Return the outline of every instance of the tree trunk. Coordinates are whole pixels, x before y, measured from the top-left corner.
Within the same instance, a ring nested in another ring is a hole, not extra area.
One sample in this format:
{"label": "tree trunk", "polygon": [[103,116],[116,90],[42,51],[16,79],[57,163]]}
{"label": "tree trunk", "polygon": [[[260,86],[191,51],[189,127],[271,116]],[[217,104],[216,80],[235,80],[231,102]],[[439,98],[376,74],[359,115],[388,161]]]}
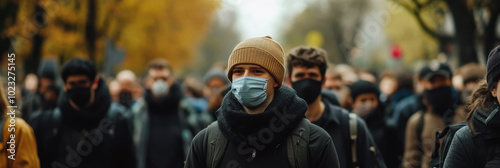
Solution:
{"label": "tree trunk", "polygon": [[466,0],[445,0],[453,16],[454,25],[455,29],[456,43],[456,48],[458,48],[459,66],[466,64],[470,62],[477,62],[478,60],[476,49],[476,37],[475,35],[476,31],[476,27],[474,19],[473,11],[468,9],[466,2]]}
{"label": "tree trunk", "polygon": [[[495,43],[497,38],[496,31],[497,21],[500,14],[500,10],[498,6],[496,6],[492,5],[490,8],[491,16],[486,27],[485,28],[483,36],[484,38],[484,50],[485,60],[487,60],[489,53],[495,46],[496,48]],[[497,3],[494,5],[500,5],[500,4],[498,1],[494,1]]]}
{"label": "tree trunk", "polygon": [[[15,25],[17,19],[17,15],[19,8],[19,4],[11,1],[8,1],[0,10],[2,10],[2,15],[0,15],[0,20],[3,22],[0,22],[0,31],[4,32],[11,26]],[[7,56],[7,52],[11,49],[11,42],[8,36],[0,36],[0,54],[2,54],[0,58],[3,58]],[[11,21],[11,25],[7,25],[7,21],[8,17]],[[1,63],[4,60],[0,60]]]}
{"label": "tree trunk", "polygon": [[90,0],[88,1],[89,5],[88,10],[88,15],[85,30],[85,35],[86,41],[89,57],[90,60],[95,63],[96,60],[95,57],[96,52],[95,51],[96,32],[95,28],[96,8],[96,4],[95,0]]}
{"label": "tree trunk", "polygon": [[[33,43],[31,53],[31,55],[27,57],[24,61],[24,66],[25,74],[34,73],[36,74],[42,55],[41,56],[41,51],[44,40],[43,36],[39,34],[39,30],[36,35],[33,38]],[[46,22],[45,18],[41,17],[36,17],[38,18],[33,18],[35,19],[33,23],[38,29],[38,30],[42,29],[45,25]],[[44,9],[37,3],[34,14],[45,13]]]}

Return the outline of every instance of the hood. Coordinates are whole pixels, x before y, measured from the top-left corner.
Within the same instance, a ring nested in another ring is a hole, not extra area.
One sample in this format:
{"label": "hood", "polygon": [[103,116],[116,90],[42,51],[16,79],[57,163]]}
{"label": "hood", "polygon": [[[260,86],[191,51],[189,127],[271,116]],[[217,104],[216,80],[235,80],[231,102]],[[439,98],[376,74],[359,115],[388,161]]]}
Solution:
{"label": "hood", "polygon": [[499,116],[500,107],[497,103],[493,105],[487,107],[479,106],[476,110],[473,117],[473,123],[475,130],[479,133],[483,134],[486,139],[496,139],[500,138],[500,114]]}

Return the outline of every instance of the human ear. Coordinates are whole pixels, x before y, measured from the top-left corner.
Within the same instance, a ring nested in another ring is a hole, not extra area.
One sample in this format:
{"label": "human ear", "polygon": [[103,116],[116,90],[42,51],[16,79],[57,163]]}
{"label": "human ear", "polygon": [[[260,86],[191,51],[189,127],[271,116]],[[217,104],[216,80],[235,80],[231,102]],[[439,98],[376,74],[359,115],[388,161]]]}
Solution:
{"label": "human ear", "polygon": [[496,87],[495,87],[489,91],[491,92],[491,93],[493,97],[497,97],[497,93],[496,90],[497,92]]}
{"label": "human ear", "polygon": [[96,77],[93,82],[91,88],[92,90],[96,90],[98,86],[99,77]]}

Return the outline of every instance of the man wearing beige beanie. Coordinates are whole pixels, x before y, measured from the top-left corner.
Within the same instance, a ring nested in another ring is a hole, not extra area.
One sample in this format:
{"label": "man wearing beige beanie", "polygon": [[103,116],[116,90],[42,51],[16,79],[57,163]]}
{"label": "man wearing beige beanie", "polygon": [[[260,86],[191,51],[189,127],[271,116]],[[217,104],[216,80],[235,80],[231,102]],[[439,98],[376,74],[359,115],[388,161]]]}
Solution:
{"label": "man wearing beige beanie", "polygon": [[285,74],[284,53],[280,45],[269,36],[246,39],[236,46],[229,57],[227,78],[232,82],[230,92],[225,96],[221,107],[217,112],[217,120],[197,135],[193,140],[185,167],[192,168],[239,167],[288,167],[292,168],[301,167],[339,167],[339,162],[333,142],[327,132],[312,124],[304,118],[307,107],[307,103],[302,99],[298,97],[293,89],[282,85]]}

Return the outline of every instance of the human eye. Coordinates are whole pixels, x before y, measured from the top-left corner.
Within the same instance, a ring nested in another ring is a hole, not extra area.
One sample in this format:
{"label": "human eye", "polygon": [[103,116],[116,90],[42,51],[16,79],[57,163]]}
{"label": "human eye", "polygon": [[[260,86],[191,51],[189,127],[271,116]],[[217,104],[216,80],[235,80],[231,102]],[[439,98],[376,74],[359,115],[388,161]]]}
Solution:
{"label": "human eye", "polygon": [[233,72],[234,74],[238,74],[244,72],[240,69],[234,69]]}
{"label": "human eye", "polygon": [[255,70],[254,71],[255,74],[261,74],[265,72],[259,69],[257,69]]}

